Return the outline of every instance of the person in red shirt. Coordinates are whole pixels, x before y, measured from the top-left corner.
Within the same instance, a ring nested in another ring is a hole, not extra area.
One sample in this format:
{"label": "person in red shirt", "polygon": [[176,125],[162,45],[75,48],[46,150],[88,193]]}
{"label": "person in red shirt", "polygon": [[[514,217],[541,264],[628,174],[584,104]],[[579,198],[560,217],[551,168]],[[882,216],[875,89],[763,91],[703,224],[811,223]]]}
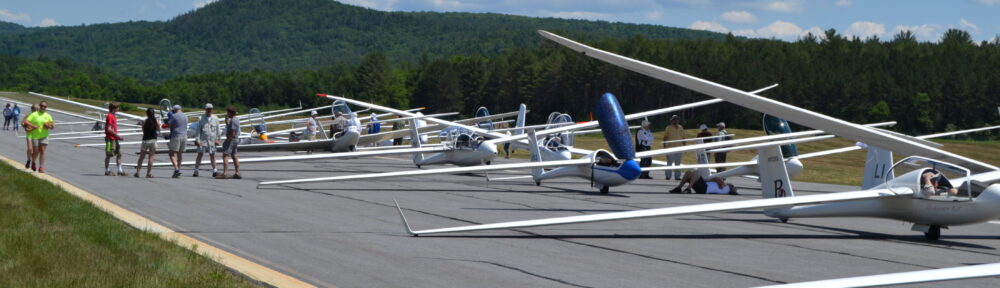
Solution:
{"label": "person in red shirt", "polygon": [[116,157],[117,173],[118,176],[125,176],[126,174],[123,170],[121,159],[120,146],[120,142],[123,138],[118,133],[118,129],[117,120],[115,114],[119,109],[119,104],[112,101],[109,105],[105,123],[105,149],[106,155],[104,165],[106,170],[105,175],[108,176],[114,176],[110,169],[109,164],[111,157]]}

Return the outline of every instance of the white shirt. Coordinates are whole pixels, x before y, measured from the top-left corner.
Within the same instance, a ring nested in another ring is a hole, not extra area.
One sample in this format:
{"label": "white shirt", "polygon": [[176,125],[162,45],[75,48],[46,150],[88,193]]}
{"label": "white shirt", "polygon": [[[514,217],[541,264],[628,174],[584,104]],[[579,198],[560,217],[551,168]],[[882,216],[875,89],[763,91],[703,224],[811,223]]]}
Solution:
{"label": "white shirt", "polygon": [[637,141],[640,146],[644,146],[648,147],[652,145],[651,144],[654,138],[652,133],[649,129],[641,128],[637,131]]}

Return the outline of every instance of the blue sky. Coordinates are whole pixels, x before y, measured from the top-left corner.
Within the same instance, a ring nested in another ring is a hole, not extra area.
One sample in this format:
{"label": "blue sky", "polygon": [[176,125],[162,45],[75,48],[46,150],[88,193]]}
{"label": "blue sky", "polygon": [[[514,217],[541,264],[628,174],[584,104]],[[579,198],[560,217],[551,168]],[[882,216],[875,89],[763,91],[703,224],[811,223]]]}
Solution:
{"label": "blue sky", "polygon": [[[942,1],[918,0],[746,0],[494,0],[345,0],[341,2],[387,11],[439,11],[488,12],[543,17],[554,17],[639,23],[727,32],[750,37],[773,38],[793,40],[808,32],[817,32],[832,28],[843,34],[866,38],[873,35],[885,40],[890,39],[900,30],[911,30],[921,41],[937,41],[943,32],[950,28],[957,28],[968,31],[975,40],[991,40],[1000,33],[1000,0],[964,0]],[[90,1],[68,0],[0,0],[0,20],[30,26],[74,25],[121,22],[133,20],[163,21],[200,7],[215,0],[108,0]]]}

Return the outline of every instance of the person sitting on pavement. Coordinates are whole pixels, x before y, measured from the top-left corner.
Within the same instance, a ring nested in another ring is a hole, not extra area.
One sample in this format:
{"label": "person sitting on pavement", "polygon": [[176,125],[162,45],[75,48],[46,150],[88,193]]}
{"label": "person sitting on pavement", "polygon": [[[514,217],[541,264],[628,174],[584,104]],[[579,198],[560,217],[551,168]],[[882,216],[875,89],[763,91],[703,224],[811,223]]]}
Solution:
{"label": "person sitting on pavement", "polygon": [[[681,193],[683,188],[683,193],[693,193],[692,192],[699,194],[721,194],[738,195],[736,187],[731,184],[726,184],[722,178],[711,178],[706,181],[696,170],[685,171],[680,182],[675,188],[669,191],[669,193]],[[685,184],[689,187],[684,188]]]}

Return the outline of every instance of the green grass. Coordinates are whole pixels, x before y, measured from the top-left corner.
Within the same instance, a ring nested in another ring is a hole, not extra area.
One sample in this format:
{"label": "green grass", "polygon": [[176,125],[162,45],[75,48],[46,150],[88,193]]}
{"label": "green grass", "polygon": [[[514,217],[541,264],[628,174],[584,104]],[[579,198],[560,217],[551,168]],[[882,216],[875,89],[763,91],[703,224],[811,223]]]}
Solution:
{"label": "green grass", "polygon": [[203,256],[161,239],[155,234],[136,230],[118,221],[89,203],[79,199],[51,184],[5,164],[0,164],[0,215],[0,287],[255,287],[252,283]]}
{"label": "green grass", "polygon": [[[802,160],[805,170],[793,180],[811,182],[850,185],[860,185],[865,162],[866,150],[861,150]],[[1000,167],[1000,142],[996,141],[938,140],[933,140],[944,145],[944,150]],[[854,145],[854,141],[841,138],[824,140],[797,145],[801,154],[839,148]],[[576,136],[574,140],[576,147],[587,149],[608,149],[606,142],[599,132],[587,135]],[[727,161],[733,162],[750,160],[756,155],[756,151],[735,151],[728,154]],[[763,136],[763,132],[759,130],[727,129],[738,138],[745,138]],[[695,157],[693,152],[687,152],[683,157],[683,163],[695,163]],[[528,154],[524,151],[520,151],[510,157],[528,159]],[[686,137],[694,138],[696,133],[693,129],[686,129]],[[654,137],[658,142],[662,137],[662,129],[654,132]],[[661,156],[654,159],[665,161],[665,156]],[[897,154],[896,160],[903,158]],[[716,129],[710,129],[714,134]],[[659,148],[654,145],[654,149]],[[658,174],[663,172],[653,172]]]}

